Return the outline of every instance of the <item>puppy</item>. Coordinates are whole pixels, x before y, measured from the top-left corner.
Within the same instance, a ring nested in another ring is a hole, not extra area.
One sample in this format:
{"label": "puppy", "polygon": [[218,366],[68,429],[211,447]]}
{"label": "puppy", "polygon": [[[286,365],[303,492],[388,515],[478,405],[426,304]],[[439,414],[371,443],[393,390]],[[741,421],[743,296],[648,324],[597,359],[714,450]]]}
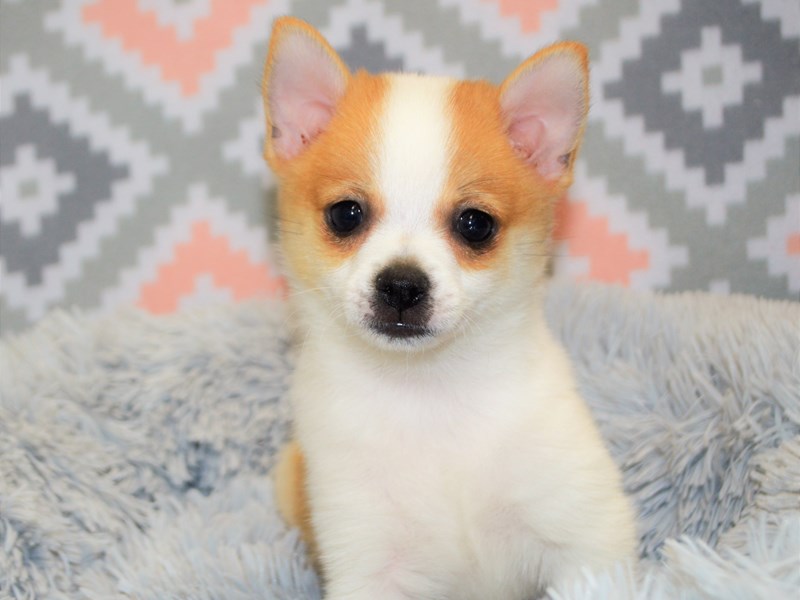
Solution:
{"label": "puppy", "polygon": [[267,125],[265,156],[279,180],[278,211],[293,308],[303,330],[291,391],[295,441],[286,449],[276,475],[279,506],[288,522],[299,526],[318,559],[330,600],[461,599],[529,599],[577,576],[582,568],[601,569],[633,556],[636,541],[633,512],[621,488],[621,478],[578,391],[567,356],[546,326],[542,305],[555,202],[567,189],[586,120],[588,100],[586,49],[575,43],[556,44],[527,59],[500,85],[410,74],[353,74],[316,30],[296,18],[281,18],[274,25],[263,83]]}

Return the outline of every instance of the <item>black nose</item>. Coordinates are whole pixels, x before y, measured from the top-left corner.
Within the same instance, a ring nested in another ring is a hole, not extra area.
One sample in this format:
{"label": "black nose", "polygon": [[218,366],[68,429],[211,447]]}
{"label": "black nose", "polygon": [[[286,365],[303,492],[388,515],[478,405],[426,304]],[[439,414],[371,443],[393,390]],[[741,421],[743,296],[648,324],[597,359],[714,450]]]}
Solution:
{"label": "black nose", "polygon": [[427,299],[430,288],[430,281],[424,272],[417,266],[405,264],[400,264],[387,267],[378,274],[375,282],[376,294],[382,303],[395,309],[400,313],[420,304]]}

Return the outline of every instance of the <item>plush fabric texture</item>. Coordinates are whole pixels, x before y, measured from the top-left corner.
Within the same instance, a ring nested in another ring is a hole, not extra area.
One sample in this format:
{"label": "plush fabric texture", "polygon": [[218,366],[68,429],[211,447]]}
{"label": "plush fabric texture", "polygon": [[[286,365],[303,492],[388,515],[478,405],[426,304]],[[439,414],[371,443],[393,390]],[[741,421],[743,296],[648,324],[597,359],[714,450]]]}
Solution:
{"label": "plush fabric texture", "polygon": [[[281,304],[254,303],[213,307],[160,318],[132,312],[101,318],[63,312],[52,314],[32,330],[0,341],[0,598],[289,599],[320,598],[319,588],[296,532],[286,529],[275,511],[269,474],[277,451],[286,438],[290,416],[285,397],[292,361]],[[611,287],[556,284],[549,291],[547,308],[551,326],[572,353],[578,378],[640,511],[642,560],[636,573],[626,569],[577,581],[572,589],[549,592],[557,599],[611,598],[796,598],[800,585],[800,304],[700,294],[657,296]]]}

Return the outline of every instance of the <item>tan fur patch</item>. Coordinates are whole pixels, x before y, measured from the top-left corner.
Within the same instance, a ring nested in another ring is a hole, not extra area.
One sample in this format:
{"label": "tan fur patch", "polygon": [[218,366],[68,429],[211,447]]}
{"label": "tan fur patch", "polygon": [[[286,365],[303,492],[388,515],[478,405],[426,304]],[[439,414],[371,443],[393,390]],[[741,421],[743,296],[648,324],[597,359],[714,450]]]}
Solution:
{"label": "tan fur patch", "polygon": [[292,440],[281,452],[273,474],[276,488],[276,497],[279,511],[287,524],[299,528],[303,539],[309,549],[312,561],[317,562],[318,553],[311,518],[310,508],[306,486],[306,470],[304,457],[298,443]]}
{"label": "tan fur patch", "polygon": [[[500,101],[503,92],[516,78],[552,54],[569,53],[577,57],[584,76],[588,80],[588,56],[585,47],[578,43],[564,42],[546,48],[524,62],[498,87],[484,81],[463,81],[454,86],[451,99],[453,126],[453,141],[449,179],[443,196],[437,209],[437,217],[444,230],[451,232],[450,241],[454,253],[463,268],[477,270],[495,266],[509,250],[509,241],[518,229],[525,228],[530,237],[542,242],[539,252],[545,255],[553,226],[555,201],[563,195],[572,181],[572,167],[582,139],[586,118],[585,111],[565,174],[555,181],[546,181],[515,155],[506,133],[507,124],[503,122]],[[465,245],[453,231],[454,214],[465,208],[476,208],[492,214],[499,226],[496,238],[486,247],[476,251]],[[584,112],[588,107],[588,86],[584,79]]]}
{"label": "tan fur patch", "polygon": [[[559,193],[558,189],[537,177],[535,173],[516,157],[506,136],[500,112],[498,88],[484,81],[464,81],[454,86],[451,101],[453,124],[453,144],[449,177],[446,188],[437,210],[437,217],[443,229],[451,232],[449,239],[454,254],[463,268],[477,270],[496,266],[508,250],[507,243],[516,228],[530,228],[544,239],[549,235],[552,219],[553,201]],[[453,230],[454,215],[465,208],[476,208],[492,214],[498,226],[497,237],[486,247],[476,251],[464,244]]]}

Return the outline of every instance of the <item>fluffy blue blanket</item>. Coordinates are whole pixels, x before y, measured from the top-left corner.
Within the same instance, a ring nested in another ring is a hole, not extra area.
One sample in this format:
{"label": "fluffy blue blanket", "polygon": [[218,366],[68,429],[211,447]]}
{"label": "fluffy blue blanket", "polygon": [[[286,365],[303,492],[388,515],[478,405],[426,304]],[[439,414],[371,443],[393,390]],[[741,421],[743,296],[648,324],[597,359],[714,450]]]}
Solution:
{"label": "fluffy blue blanket", "polygon": [[[273,505],[269,472],[287,431],[288,412],[284,396],[292,363],[280,305],[225,305],[158,319],[133,312],[102,318],[54,313],[31,331],[0,342],[0,597],[24,598],[251,599],[319,598],[319,589],[296,533],[283,527]],[[702,294],[655,296],[610,287],[555,284],[548,295],[548,319],[573,356],[582,388],[624,474],[640,513],[642,561],[636,574],[624,570],[599,578],[587,576],[571,589],[549,591],[554,598],[770,598],[797,598],[800,587],[800,305],[739,297],[714,297]]]}

